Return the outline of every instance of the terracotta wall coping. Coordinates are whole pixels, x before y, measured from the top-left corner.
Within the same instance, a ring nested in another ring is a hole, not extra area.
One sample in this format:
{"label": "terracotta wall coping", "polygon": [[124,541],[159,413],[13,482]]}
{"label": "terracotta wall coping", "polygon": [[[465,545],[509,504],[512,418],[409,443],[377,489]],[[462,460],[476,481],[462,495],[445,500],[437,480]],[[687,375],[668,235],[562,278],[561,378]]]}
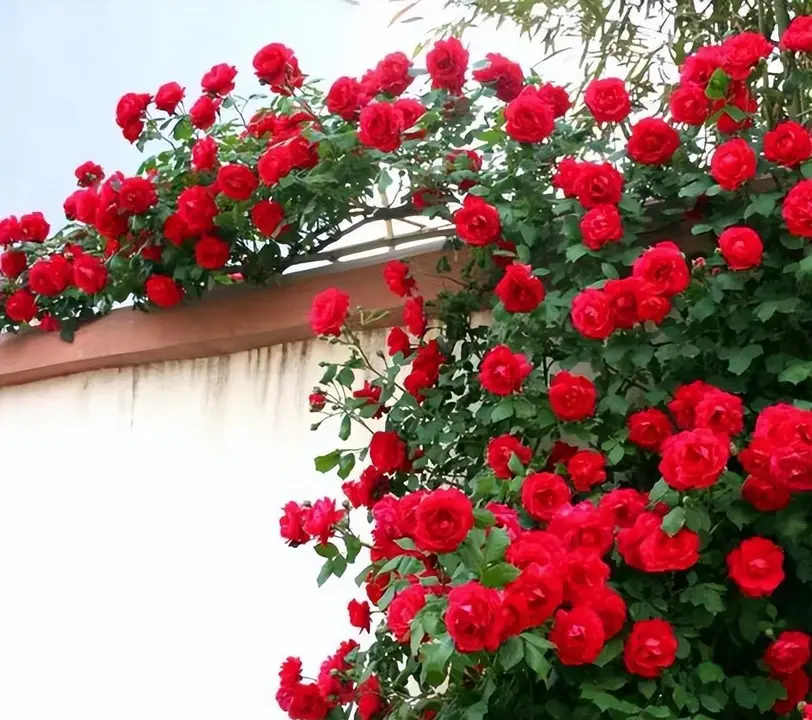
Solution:
{"label": "terracotta wall coping", "polygon": [[[308,315],[313,295],[333,285],[350,293],[352,307],[388,311],[388,315],[377,324],[384,328],[400,323],[402,301],[389,291],[382,277],[381,265],[398,254],[388,253],[372,260],[377,264],[351,267],[337,263],[316,273],[284,276],[278,285],[271,287],[228,286],[207,294],[199,301],[167,310],[158,310],[146,313],[127,308],[119,309],[77,331],[73,343],[63,342],[55,332],[46,334],[35,330],[0,338],[0,387],[14,385],[97,369],[224,355],[312,337]],[[412,271],[425,298],[431,300],[452,282],[449,278],[435,274],[436,262],[445,254],[454,268],[461,268],[463,260],[457,253],[433,251],[410,255]]]}

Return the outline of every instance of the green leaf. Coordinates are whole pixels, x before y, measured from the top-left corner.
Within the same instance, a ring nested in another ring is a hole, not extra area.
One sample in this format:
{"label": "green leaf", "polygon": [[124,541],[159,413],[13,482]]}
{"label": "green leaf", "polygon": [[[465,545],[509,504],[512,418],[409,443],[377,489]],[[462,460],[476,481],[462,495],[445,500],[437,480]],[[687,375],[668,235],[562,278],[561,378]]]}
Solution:
{"label": "green leaf", "polygon": [[679,197],[697,197],[705,193],[712,184],[708,178],[701,178],[703,179],[696,180],[682,187],[679,191]]}
{"label": "green leaf", "polygon": [[546,680],[551,670],[551,665],[542,651],[529,642],[525,638],[524,649],[524,659],[527,664],[536,674],[541,680]]}
{"label": "green leaf", "polygon": [[489,530],[484,549],[484,559],[486,563],[491,564],[502,559],[506,551],[510,544],[510,540],[506,532],[502,528],[494,527]]}
{"label": "green leaf", "polygon": [[326,366],[326,369],[320,381],[320,384],[329,384],[334,379],[336,375],[338,370],[338,366],[334,364],[330,364]]}
{"label": "green leaf", "polygon": [[593,663],[599,667],[603,667],[619,656],[623,650],[623,640],[619,637],[615,637],[606,644],[598,657]]}
{"label": "green leaf", "polygon": [[513,416],[514,410],[513,402],[509,399],[505,399],[494,407],[491,413],[491,421],[495,423]]}
{"label": "green leaf", "polygon": [[631,715],[636,715],[641,712],[641,708],[627,701],[619,699],[612,695],[603,691],[587,688],[582,691],[581,696],[584,699],[591,700],[602,712],[606,712],[610,710],[616,711],[622,714]]}
{"label": "green leaf", "polygon": [[317,581],[318,586],[321,587],[333,573],[333,558],[328,558],[322,566],[321,570],[318,576]]}
{"label": "green leaf", "polygon": [[346,480],[354,468],[356,461],[355,453],[347,453],[340,456],[338,475],[341,479]]}
{"label": "green leaf", "polygon": [[812,363],[808,362],[795,362],[784,370],[779,376],[779,382],[784,382],[797,385],[806,380],[812,375]]}
{"label": "green leaf", "polygon": [[340,439],[344,441],[348,440],[351,432],[351,419],[349,415],[345,415],[342,419],[338,434]]}
{"label": "green leaf", "polygon": [[667,484],[665,480],[661,478],[654,485],[649,493],[650,501],[652,505],[663,502],[671,506],[676,505],[679,501],[679,494]]}
{"label": "green leaf", "polygon": [[752,344],[741,348],[737,348],[734,354],[728,360],[728,368],[730,372],[736,375],[742,375],[750,366],[754,359],[764,354],[763,348],[759,345]]}
{"label": "green leaf", "polygon": [[681,530],[685,523],[686,519],[686,514],[685,509],[679,506],[672,509],[663,519],[661,525],[662,530],[670,536],[673,537]]}
{"label": "green leaf", "polygon": [[319,544],[315,546],[316,553],[322,557],[327,558],[331,558],[335,557],[340,554],[339,548],[332,543],[325,543],[323,544]]}
{"label": "green leaf", "polygon": [[425,644],[420,647],[420,654],[423,665],[423,671],[429,681],[434,684],[441,682],[445,679],[445,667],[454,650],[453,640],[447,634],[443,634],[430,643]]}
{"label": "green leaf", "polygon": [[474,512],[476,527],[483,528],[489,528],[495,525],[495,518],[492,512],[478,507]]}
{"label": "green leaf", "polygon": [[589,249],[582,244],[576,244],[578,245],[573,245],[567,248],[565,255],[568,262],[575,262],[582,257],[589,253]]}
{"label": "green leaf", "polygon": [[354,374],[353,370],[347,367],[343,367],[337,375],[337,382],[343,386],[347,388],[351,388],[354,382]]}
{"label": "green leaf", "polygon": [[700,664],[697,669],[698,677],[703,684],[715,683],[724,681],[725,677],[723,669],[718,665],[709,661],[707,661]]}
{"label": "green leaf", "polygon": [[520,572],[518,568],[513,565],[506,563],[500,563],[486,569],[482,575],[482,584],[488,587],[497,588],[501,588],[513,581],[519,576]]}
{"label": "green leaf", "polygon": [[317,456],[314,460],[315,468],[317,472],[326,473],[338,465],[340,461],[340,450],[335,450],[325,455]]}
{"label": "green leaf", "polygon": [[801,165],[801,170],[803,177],[808,179],[812,177],[812,161],[809,161]]}
{"label": "green leaf", "polygon": [[509,670],[518,664],[524,658],[524,647],[520,637],[514,636],[505,641],[499,649],[497,660],[505,670]]}
{"label": "green leaf", "polygon": [[726,98],[730,77],[721,68],[717,68],[710,77],[705,93],[707,98],[711,100],[721,100]]}

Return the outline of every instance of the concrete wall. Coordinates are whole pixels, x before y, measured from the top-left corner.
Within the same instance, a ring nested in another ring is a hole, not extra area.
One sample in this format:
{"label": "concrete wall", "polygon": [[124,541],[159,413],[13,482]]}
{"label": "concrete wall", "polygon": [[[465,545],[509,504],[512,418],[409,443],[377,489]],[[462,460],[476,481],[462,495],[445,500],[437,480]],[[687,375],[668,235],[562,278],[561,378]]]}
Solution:
{"label": "concrete wall", "polygon": [[[314,339],[221,357],[92,372],[0,389],[0,433],[3,463],[0,479],[0,717],[9,720],[225,720],[254,720],[283,717],[273,701],[278,664],[289,654],[301,654],[310,675],[342,639],[352,636],[346,620],[346,602],[363,594],[353,583],[354,572],[319,589],[315,583],[321,561],[310,548],[288,549],[278,536],[278,513],[284,502],[340,494],[340,479],[314,473],[311,458],[336,446],[335,426],[311,433],[306,397],[321,375],[318,361],[345,357],[345,350]],[[374,331],[363,338],[371,351],[383,346],[386,331]]]}

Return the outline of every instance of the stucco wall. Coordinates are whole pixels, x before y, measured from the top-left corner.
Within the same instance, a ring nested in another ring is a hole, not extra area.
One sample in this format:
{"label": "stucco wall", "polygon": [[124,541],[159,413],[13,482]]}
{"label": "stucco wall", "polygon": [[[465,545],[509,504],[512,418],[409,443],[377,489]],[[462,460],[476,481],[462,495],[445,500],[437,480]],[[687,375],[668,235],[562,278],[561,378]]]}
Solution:
{"label": "stucco wall", "polygon": [[[273,701],[278,663],[290,653],[302,655],[310,675],[348,633],[346,602],[363,593],[354,586],[353,573],[315,588],[320,560],[310,548],[287,549],[278,536],[278,513],[284,502],[340,493],[338,478],[314,473],[311,458],[336,446],[335,427],[311,432],[306,396],[321,374],[318,361],[345,357],[345,350],[310,340],[221,357],[92,372],[0,390],[0,432],[4,459],[0,482],[0,717],[15,720],[69,719],[96,720],[215,720],[283,717]],[[371,351],[383,345],[384,331],[374,331],[363,338]]]}

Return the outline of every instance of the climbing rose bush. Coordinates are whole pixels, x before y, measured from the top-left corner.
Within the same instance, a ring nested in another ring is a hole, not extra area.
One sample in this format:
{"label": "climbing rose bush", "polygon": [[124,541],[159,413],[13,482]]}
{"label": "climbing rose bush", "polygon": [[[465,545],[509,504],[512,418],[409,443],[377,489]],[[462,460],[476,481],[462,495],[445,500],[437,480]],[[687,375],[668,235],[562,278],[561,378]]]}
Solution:
{"label": "climbing rose bush", "polygon": [[[425,58],[433,90],[422,93],[405,57],[389,58],[359,80],[341,79],[330,92],[332,111],[346,117],[361,141],[407,174],[413,206],[454,222],[463,268],[438,298],[421,295],[425,260],[387,262],[381,276],[404,307],[379,354],[371,356],[360,332],[381,315],[355,309],[351,287],[332,287],[314,298],[310,320],[314,333],[346,349],[346,362],[324,364],[324,375],[309,399],[316,427],[335,427],[346,445],[315,459],[316,470],[338,476],[336,488],[324,498],[286,504],[279,531],[290,547],[310,547],[325,560],[318,584],[356,569],[358,595],[347,607],[348,639],[317,669],[290,657],[281,669],[276,700],[292,720],[573,718],[732,719],[784,716],[809,718],[812,575],[812,388],[810,278],[812,270],[812,144],[803,120],[762,97],[758,80],[767,69],[803,85],[808,18],[795,18],[779,51],[772,40],[747,30],[685,59],[663,116],[645,116],[620,78],[599,79],[578,99],[493,53],[471,69],[466,48],[455,38],[438,42]],[[416,101],[428,109],[415,128],[411,113]]]}

